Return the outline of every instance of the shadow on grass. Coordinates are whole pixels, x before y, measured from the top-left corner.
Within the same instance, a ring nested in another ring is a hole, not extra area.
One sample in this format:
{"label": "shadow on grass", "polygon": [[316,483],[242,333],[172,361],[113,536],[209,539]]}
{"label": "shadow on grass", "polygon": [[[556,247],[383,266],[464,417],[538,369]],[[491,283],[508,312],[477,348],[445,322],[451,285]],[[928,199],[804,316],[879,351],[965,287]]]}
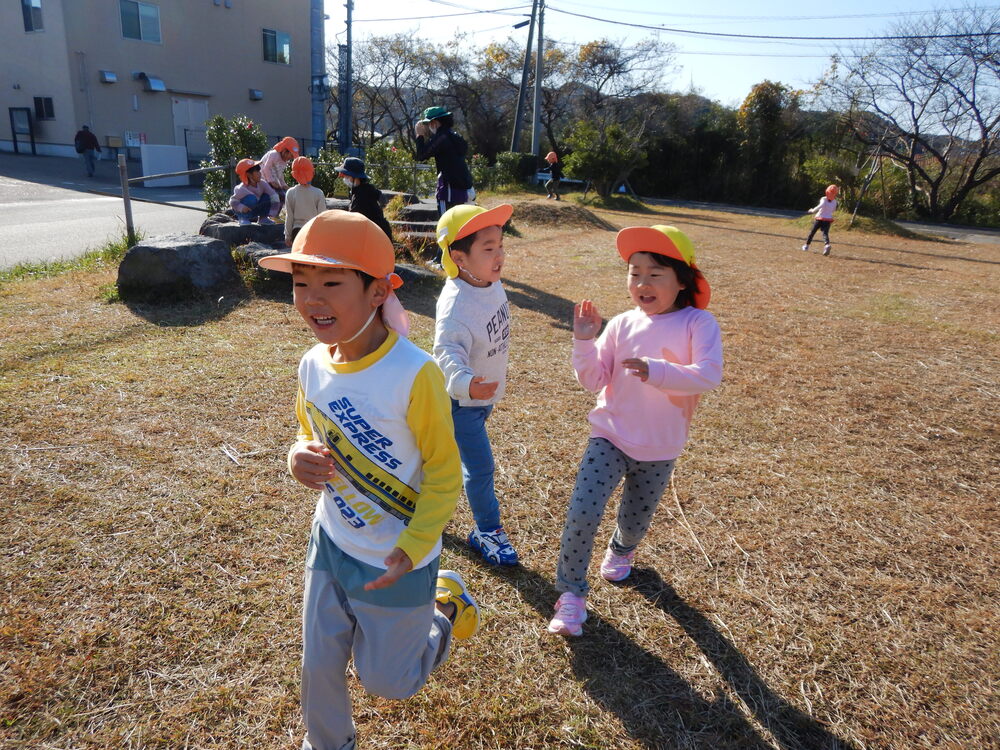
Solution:
{"label": "shadow on grass", "polygon": [[933,267],[909,264],[905,263],[881,260],[869,258],[863,258],[845,255],[838,255],[834,254],[834,259],[839,260],[892,266],[916,270],[943,271],[944,269]]}
{"label": "shadow on grass", "polygon": [[194,292],[184,289],[179,289],[172,291],[159,291],[154,294],[128,293],[122,294],[121,301],[133,314],[155,325],[163,327],[182,327],[193,326],[222,319],[238,306],[251,298],[251,294],[243,285],[233,285],[225,289],[209,294]]}
{"label": "shadow on grass", "polygon": [[565,298],[549,293],[535,287],[506,278],[503,282],[509,300],[515,307],[531,310],[549,316],[553,321],[553,326],[568,331],[572,331],[572,323],[574,302]]}
{"label": "shadow on grass", "polygon": [[[654,572],[638,571],[632,584],[636,591],[676,620],[718,670],[724,680],[775,738],[776,745],[763,737],[747,719],[743,712],[722,692],[707,700],[656,654],[637,644],[631,637],[596,612],[589,612],[583,637],[565,639],[571,653],[571,668],[591,698],[621,721],[629,735],[649,750],[695,747],[717,750],[754,750],[777,747],[783,750],[855,750],[852,746],[831,734],[812,718],[794,708],[768,688],[742,654],[699,612],[688,606]],[[503,568],[487,565],[469,549],[464,540],[446,533],[443,540],[450,553],[461,557],[514,587],[521,598],[538,612],[540,630],[551,616],[558,593],[551,582],[536,572],[523,567]]]}

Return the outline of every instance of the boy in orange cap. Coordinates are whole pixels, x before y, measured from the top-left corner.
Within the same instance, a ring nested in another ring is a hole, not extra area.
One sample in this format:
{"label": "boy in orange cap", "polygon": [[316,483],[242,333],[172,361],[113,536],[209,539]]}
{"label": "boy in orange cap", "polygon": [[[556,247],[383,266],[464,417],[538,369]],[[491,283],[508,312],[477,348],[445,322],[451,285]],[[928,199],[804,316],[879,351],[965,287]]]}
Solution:
{"label": "boy in orange cap", "polygon": [[288,453],[288,468],[294,478],[319,494],[306,563],[303,626],[302,699],[306,750],[354,748],[355,736],[346,673],[352,653],[358,677],[367,691],[388,698],[408,698],[424,685],[432,670],[447,659],[452,638],[469,638],[479,626],[479,610],[456,571],[438,570],[442,530],[454,511],[460,487],[460,466],[442,373],[431,357],[405,338],[405,315],[393,292],[403,283],[394,272],[394,249],[382,230],[364,216],[342,211],[326,211],[304,224],[290,252],[261,259],[261,267],[291,273],[295,307],[319,342],[300,360],[295,411],[299,422],[298,439]]}
{"label": "boy in orange cap", "polygon": [[290,162],[300,155],[299,146],[295,138],[287,135],[262,157],[260,161],[263,179],[268,182],[278,195],[283,206],[286,192],[289,188],[285,181],[284,172]]}
{"label": "boy in orange cap", "polygon": [[285,238],[286,244],[291,244],[298,232],[307,222],[327,209],[325,196],[322,190],[311,185],[315,172],[313,164],[308,157],[297,157],[292,164],[292,175],[298,184],[290,188],[286,194],[285,211]]}
{"label": "boy in orange cap", "polygon": [[516,565],[519,559],[501,523],[499,504],[494,485],[495,466],[486,423],[495,405],[504,396],[510,337],[510,308],[500,280],[505,257],[503,245],[503,227],[512,215],[512,207],[505,204],[489,210],[468,204],[449,208],[438,222],[438,241],[443,251],[442,262],[448,277],[437,301],[434,355],[445,375],[455,429],[455,436],[461,456],[464,487],[475,523],[468,536],[469,545],[492,565]]}
{"label": "boy in orange cap", "polygon": [[815,217],[813,224],[804,244],[801,249],[806,252],[817,230],[822,231],[824,238],[824,248],[822,255],[829,256],[831,249],[829,230],[834,220],[834,214],[837,207],[837,197],[839,193],[838,185],[831,184],[826,189],[818,204],[807,211]]}
{"label": "boy in orange cap", "polygon": [[557,154],[552,150],[546,155],[545,160],[549,163],[551,176],[545,184],[548,199],[560,200],[559,192],[559,188],[563,173],[561,165],[559,163]]}

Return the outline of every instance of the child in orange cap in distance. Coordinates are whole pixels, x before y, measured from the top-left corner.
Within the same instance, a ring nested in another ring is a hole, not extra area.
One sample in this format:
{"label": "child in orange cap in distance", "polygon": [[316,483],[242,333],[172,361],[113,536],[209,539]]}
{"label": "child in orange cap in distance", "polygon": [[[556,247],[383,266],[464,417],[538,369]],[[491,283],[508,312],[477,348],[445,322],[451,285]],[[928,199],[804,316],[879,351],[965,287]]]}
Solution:
{"label": "child in orange cap in distance", "polygon": [[286,194],[285,211],[285,238],[286,244],[291,244],[298,232],[307,222],[327,209],[325,196],[321,190],[311,185],[315,170],[311,160],[307,157],[297,157],[292,164],[292,175],[298,184],[290,188]]}
{"label": "child in orange cap in distance", "polygon": [[548,199],[560,200],[559,188],[563,173],[561,165],[558,160],[558,156],[553,150],[546,155],[545,160],[549,163],[551,177],[545,184]]}
{"label": "child in orange cap in distance", "polygon": [[294,305],[318,342],[300,360],[295,411],[299,425],[298,437],[288,454],[289,471],[302,485],[319,492],[306,564],[303,621],[302,699],[306,749],[354,748],[355,736],[346,672],[352,654],[357,677],[368,692],[396,700],[412,696],[448,656],[452,638],[469,638],[479,625],[479,611],[458,573],[439,569],[442,531],[454,510],[462,482],[444,379],[433,359],[403,336],[394,291],[402,282],[394,272],[394,250],[382,230],[364,216],[342,211],[326,211],[304,224],[289,253],[265,257],[259,264],[268,269],[292,273]]}
{"label": "child in orange cap in distance", "polygon": [[829,230],[834,220],[834,214],[838,204],[837,199],[839,192],[838,186],[831,184],[826,189],[818,204],[807,211],[815,216],[813,224],[805,242],[801,249],[806,252],[817,230],[822,231],[825,243],[822,255],[829,256],[831,249]]}
{"label": "child in orange cap in distance", "polygon": [[262,179],[260,165],[251,159],[243,159],[238,162],[235,168],[241,183],[236,186],[230,200],[230,205],[235,214],[240,225],[245,227],[257,219],[261,225],[275,224],[274,218],[279,213],[280,207],[278,196],[268,183]]}
{"label": "child in orange cap in distance", "polygon": [[285,195],[289,187],[286,183],[284,173],[287,167],[300,153],[299,146],[295,138],[287,136],[278,141],[272,149],[266,152],[260,161],[263,179],[275,190],[283,206],[285,199]]}

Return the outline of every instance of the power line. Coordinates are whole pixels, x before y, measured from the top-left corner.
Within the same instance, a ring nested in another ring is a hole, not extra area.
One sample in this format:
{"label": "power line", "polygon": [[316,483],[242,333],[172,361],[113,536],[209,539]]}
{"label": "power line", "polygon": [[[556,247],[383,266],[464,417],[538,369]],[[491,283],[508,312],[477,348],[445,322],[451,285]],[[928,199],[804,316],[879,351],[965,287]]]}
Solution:
{"label": "power line", "polygon": [[891,35],[863,37],[847,36],[839,37],[759,35],[698,31],[667,27],[658,25],[640,24],[614,20],[563,10],[553,6],[547,6],[549,10],[562,14],[609,24],[650,30],[660,32],[710,37],[739,39],[814,41],[879,41],[962,38],[996,36],[994,32],[973,32],[962,34]]}
{"label": "power line", "polygon": [[[470,10],[462,12],[421,16],[383,18],[353,19],[353,23],[366,22],[381,22],[404,21],[435,19],[451,17],[487,14],[496,14],[518,16],[522,14],[505,13],[508,11],[519,10],[524,10],[529,6],[523,5],[502,8],[483,10]],[[442,3],[440,4],[451,5],[450,3]]]}

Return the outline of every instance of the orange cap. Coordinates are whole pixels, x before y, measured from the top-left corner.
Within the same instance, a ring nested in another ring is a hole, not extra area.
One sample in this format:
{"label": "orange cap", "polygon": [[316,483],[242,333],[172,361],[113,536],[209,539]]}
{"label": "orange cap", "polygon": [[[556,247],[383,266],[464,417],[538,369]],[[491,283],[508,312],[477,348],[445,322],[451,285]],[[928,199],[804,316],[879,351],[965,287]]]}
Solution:
{"label": "orange cap", "polygon": [[299,264],[357,270],[375,278],[389,280],[392,290],[402,286],[402,279],[394,273],[395,257],[393,246],[383,230],[360,213],[352,213],[341,210],[328,210],[316,216],[305,224],[295,238],[291,252],[262,258],[259,262],[260,267],[276,271],[291,273],[293,264]]}
{"label": "orange cap", "polygon": [[692,299],[695,307],[703,309],[707,308],[711,294],[709,285],[695,263],[695,250],[689,238],[675,226],[655,225],[648,227],[628,227],[619,231],[616,240],[617,249],[622,258],[628,263],[632,255],[638,252],[647,252],[661,255],[681,261],[694,270],[696,288],[692,293]]}
{"label": "orange cap", "polygon": [[550,163],[558,162],[558,156],[554,151],[550,151],[545,157],[545,160]]}
{"label": "orange cap", "polygon": [[295,156],[299,156],[299,146],[295,138],[289,136],[285,136],[274,146],[274,150],[279,152],[283,150],[288,150]]}
{"label": "orange cap", "polygon": [[832,201],[836,198],[839,193],[839,189],[837,185],[831,184],[825,190],[825,195],[827,199]]}
{"label": "orange cap", "polygon": [[248,184],[247,174],[251,169],[260,167],[260,163],[248,158],[239,161],[235,166],[235,170],[240,180],[244,184]]}
{"label": "orange cap", "polygon": [[293,160],[291,168],[292,176],[298,183],[303,184],[309,183],[313,180],[315,173],[315,169],[311,160],[307,157],[298,157]]}

